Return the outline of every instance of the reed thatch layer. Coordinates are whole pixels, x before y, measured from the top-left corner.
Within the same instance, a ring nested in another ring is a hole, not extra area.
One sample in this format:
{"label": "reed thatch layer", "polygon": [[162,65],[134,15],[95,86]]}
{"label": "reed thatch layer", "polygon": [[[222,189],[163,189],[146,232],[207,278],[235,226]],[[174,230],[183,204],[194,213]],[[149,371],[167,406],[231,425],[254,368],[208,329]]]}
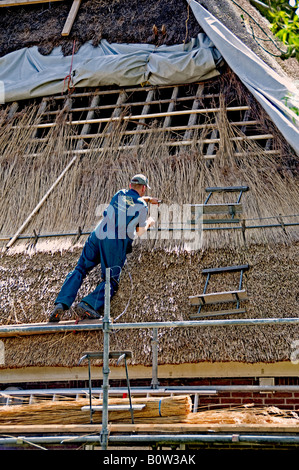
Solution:
{"label": "reed thatch layer", "polygon": [[[146,251],[140,243],[128,258],[128,262],[122,273],[120,287],[111,304],[111,315],[115,322],[174,321],[190,319],[190,314],[197,312],[197,307],[191,307],[188,296],[203,292],[205,277],[201,273],[202,268],[227,266],[248,263],[251,267],[244,275],[243,285],[250,299],[241,306],[247,307],[243,318],[294,317],[298,315],[298,243],[293,245],[257,246],[240,249],[217,249],[194,253],[159,250]],[[175,364],[205,361],[212,362],[239,361],[248,363],[286,361],[291,360],[292,342],[298,339],[299,328],[295,326],[270,326],[179,328],[159,330],[159,364]],[[74,268],[80,253],[79,248],[69,252],[1,255],[1,324],[47,321],[55,299],[67,273]],[[38,366],[76,366],[84,352],[92,350],[103,350],[103,332],[60,334],[3,339],[5,350],[5,360],[1,367],[8,368]],[[111,350],[133,350],[132,364],[151,365],[151,331],[144,329],[114,331],[110,336]],[[238,273],[212,276],[208,292],[231,290],[238,287]],[[86,279],[78,294],[78,301],[100,281],[100,269],[95,269]],[[75,318],[72,309],[65,314],[65,319]],[[94,361],[95,366],[102,363]]]}
{"label": "reed thatch layer", "polygon": [[[279,133],[233,74],[229,73],[219,79],[221,112],[217,116],[220,140],[219,151],[213,161],[207,162],[200,142],[187,151],[172,152],[163,144],[166,135],[153,133],[137,151],[132,149],[118,150],[124,123],[118,123],[109,137],[93,138],[89,145],[90,153],[77,160],[26,228],[26,233],[43,233],[77,231],[79,225],[83,230],[94,229],[98,204],[108,203],[115,191],[127,186],[132,174],[142,172],[148,175],[153,191],[166,204],[201,203],[206,198],[206,186],[248,185],[250,189],[242,198],[246,220],[253,218],[260,224],[266,218],[298,214],[298,160]],[[204,232],[202,249],[194,252],[184,250],[185,241],[157,239],[139,240],[123,272],[120,288],[111,305],[112,318],[130,322],[189,319],[190,313],[195,313],[189,304],[188,296],[202,292],[205,280],[200,273],[203,268],[249,263],[251,267],[243,281],[250,298],[246,313],[248,317],[296,316],[298,307],[298,230],[294,227],[281,227],[246,230],[244,239],[241,231],[218,231]],[[28,216],[72,158],[63,152],[74,149],[72,139],[78,131],[64,122],[71,117],[62,113],[43,141],[32,139],[33,125],[39,122],[38,104],[34,104],[9,120],[6,109],[2,108],[0,133],[1,163],[0,188],[0,233],[11,236]],[[55,299],[68,272],[74,268],[80,253],[78,246],[58,238],[52,246],[39,240],[33,249],[26,251],[23,244],[0,255],[1,278],[0,319],[3,324],[47,321]],[[291,344],[298,333],[296,327],[244,327],[160,330],[158,362],[166,364],[212,361],[268,362],[290,360]],[[75,366],[85,350],[102,350],[102,332],[5,339],[5,362],[0,367]],[[278,155],[269,155],[257,144],[241,138],[233,149],[230,137],[240,137],[240,130],[227,121],[226,107],[232,103],[250,103],[258,120],[266,131],[274,134],[274,149],[280,151]],[[133,364],[151,365],[151,332],[147,330],[114,332],[111,336],[111,350],[130,349],[134,351]],[[230,290],[239,286],[237,276],[223,276],[211,281],[209,291]],[[101,276],[97,268],[86,280],[78,295],[78,299],[94,288]],[[194,139],[204,139],[206,132],[204,128]],[[66,318],[74,316],[71,309]],[[72,249],[63,252],[64,245]],[[295,221],[294,216],[283,220]]]}
{"label": "reed thatch layer", "polygon": [[[298,203],[299,199],[298,170],[298,159],[257,103],[249,95],[233,73],[228,72],[217,80],[211,81],[211,89],[220,89],[219,105],[221,112],[206,114],[203,127],[194,132],[192,145],[187,148],[171,149],[166,143],[174,137],[166,132],[154,132],[158,125],[151,121],[152,130],[140,148],[130,148],[130,137],[125,148],[120,143],[128,121],[115,123],[112,131],[109,122],[100,137],[93,137],[88,144],[88,153],[79,156],[23,231],[27,234],[77,232],[79,227],[84,231],[92,230],[99,220],[99,204],[107,204],[115,192],[123,187],[127,187],[132,175],[141,172],[148,175],[152,189],[152,194],[162,199],[165,205],[203,203],[206,197],[205,187],[249,185],[250,190],[242,197],[244,226],[277,224],[281,214],[285,223],[299,223]],[[2,108],[0,134],[0,163],[2,170],[0,177],[0,234],[7,237],[13,236],[73,158],[71,151],[76,148],[78,129],[65,123],[72,116],[64,113],[57,117],[56,124],[43,139],[32,139],[33,133],[32,125],[40,124],[41,116],[38,112],[39,103],[35,103],[15,115],[13,119],[7,120],[8,109]],[[242,130],[228,121],[226,108],[232,104],[251,104],[251,118],[261,123],[249,131],[274,135],[272,147],[279,154],[265,153],[265,149],[256,141],[246,139],[246,128]],[[291,243],[298,240],[298,229],[289,227],[285,230],[274,228],[247,229],[245,233],[245,243]],[[202,247],[243,246],[244,242],[242,230],[205,231]],[[206,160],[204,141],[211,131],[208,121],[216,123],[219,134],[219,149],[214,159]],[[183,245],[180,240],[168,243],[158,233],[158,241],[151,242],[149,246]],[[221,195],[213,202],[234,202],[237,194],[230,194],[226,199]],[[2,247],[8,242],[0,241]]]}
{"label": "reed thatch layer", "polygon": [[[90,420],[90,410],[82,411],[81,408],[90,405],[89,399],[79,399],[77,400],[71,400],[53,401],[45,400],[35,404],[31,404],[8,406],[0,407],[0,424],[28,425],[49,424],[89,424]],[[163,397],[131,398],[132,405],[142,404],[146,406],[141,410],[134,410],[134,422],[138,423],[147,422],[154,422],[160,418],[164,418],[164,422],[176,422],[182,420],[191,413],[192,407],[191,397],[186,395],[171,397]],[[109,422],[131,422],[131,415],[130,410],[125,411],[119,410],[115,411],[111,410],[109,413]],[[130,405],[129,399],[119,398],[121,399],[109,399],[108,405]],[[93,424],[102,423],[102,412],[95,410],[93,414]],[[92,406],[99,406],[103,404],[103,400],[98,400],[92,399]]]}

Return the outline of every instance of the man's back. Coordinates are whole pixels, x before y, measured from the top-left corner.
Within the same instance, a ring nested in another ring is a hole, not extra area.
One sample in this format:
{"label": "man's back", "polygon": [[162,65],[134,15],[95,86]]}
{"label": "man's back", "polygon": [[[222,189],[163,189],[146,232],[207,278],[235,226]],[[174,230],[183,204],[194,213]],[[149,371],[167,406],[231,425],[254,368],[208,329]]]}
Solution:
{"label": "man's back", "polygon": [[146,227],[147,214],[148,210],[147,205],[135,189],[121,189],[113,196],[109,205],[103,213],[103,218],[96,229],[96,234],[99,239],[119,239],[131,241],[134,239],[136,227]]}

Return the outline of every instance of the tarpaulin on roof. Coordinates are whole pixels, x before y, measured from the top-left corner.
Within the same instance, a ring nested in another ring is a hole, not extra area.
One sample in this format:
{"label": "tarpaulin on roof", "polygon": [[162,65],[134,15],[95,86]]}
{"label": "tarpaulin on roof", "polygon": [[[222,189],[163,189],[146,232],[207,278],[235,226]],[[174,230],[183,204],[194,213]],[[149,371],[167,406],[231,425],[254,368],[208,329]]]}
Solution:
{"label": "tarpaulin on roof", "polygon": [[187,0],[198,22],[208,36],[213,42],[224,59],[230,67],[236,74],[265,110],[289,143],[299,155],[299,116],[296,114],[299,109],[299,95],[298,91],[289,78],[281,76],[274,71],[253,52],[227,28],[201,5],[196,0]]}
{"label": "tarpaulin on roof", "polygon": [[99,46],[95,47],[89,42],[82,46],[74,56],[64,56],[60,47],[56,48],[47,56],[40,54],[37,47],[25,48],[8,54],[0,59],[0,101],[6,102],[52,95],[66,91],[70,73],[74,87],[91,87],[111,85],[132,86],[143,84],[157,85],[172,85],[195,82],[211,78],[218,75],[217,65],[224,59],[265,110],[292,147],[299,155],[299,118],[297,114],[299,106],[298,91],[289,79],[281,76],[266,64],[224,25],[195,0],[187,0],[197,20],[205,33],[201,33],[187,44],[168,46],[163,45],[158,47],[147,44],[109,44],[106,40],[102,40]]}
{"label": "tarpaulin on roof", "polygon": [[68,83],[68,76],[71,70],[73,86],[78,87],[88,87],[113,85],[124,86],[133,86],[142,84],[161,85],[187,83],[207,79],[219,75],[216,67],[222,58],[210,39],[203,32],[186,44],[156,47],[148,44],[109,44],[106,40],[102,40],[99,46],[95,47],[89,42],[82,46],[74,56],[63,56],[60,47],[54,49],[50,55],[45,56],[40,54],[37,47],[25,48],[8,54],[0,59],[0,79],[4,84],[4,96],[5,102],[51,95],[65,91]]}

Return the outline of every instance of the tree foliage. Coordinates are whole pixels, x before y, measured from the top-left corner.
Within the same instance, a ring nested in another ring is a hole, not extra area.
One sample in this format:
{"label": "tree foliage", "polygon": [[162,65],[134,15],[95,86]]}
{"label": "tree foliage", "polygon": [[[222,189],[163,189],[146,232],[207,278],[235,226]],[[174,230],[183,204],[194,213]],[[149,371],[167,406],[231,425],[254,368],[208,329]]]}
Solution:
{"label": "tree foliage", "polygon": [[299,62],[299,0],[268,0],[267,4],[270,8],[265,8],[261,7],[262,14],[267,17],[271,24],[271,30],[287,47],[287,51],[281,58],[296,57]]}

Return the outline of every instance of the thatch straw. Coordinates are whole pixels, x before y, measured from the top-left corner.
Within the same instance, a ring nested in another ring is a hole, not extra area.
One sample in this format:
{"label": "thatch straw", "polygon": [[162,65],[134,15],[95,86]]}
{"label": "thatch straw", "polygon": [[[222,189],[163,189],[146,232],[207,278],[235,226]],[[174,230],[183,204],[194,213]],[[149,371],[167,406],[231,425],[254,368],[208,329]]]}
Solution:
{"label": "thatch straw", "polygon": [[[250,190],[242,196],[246,225],[268,224],[280,215],[298,215],[299,187],[297,169],[298,159],[256,103],[251,103],[254,115],[274,136],[274,146],[281,154],[269,155],[256,143],[238,139],[234,149],[231,140],[245,135],[228,121],[225,108],[233,102],[249,104],[251,98],[232,73],[210,83],[211,87],[221,91],[218,125],[220,148],[214,161],[206,161],[202,142],[197,143],[195,139],[207,137],[208,127],[194,136],[194,144],[191,149],[175,153],[164,144],[170,136],[161,132],[150,133],[138,149],[118,149],[126,122],[113,123],[113,132],[107,127],[102,136],[91,139],[88,153],[79,158],[27,227],[26,233],[77,232],[79,226],[84,230],[93,229],[98,221],[96,214],[98,204],[108,203],[115,191],[126,186],[133,173],[142,172],[148,174],[153,191],[166,204],[202,203],[206,196],[205,188],[211,186],[248,185]],[[191,253],[184,249],[182,240],[163,239],[160,232],[158,240],[138,240],[122,276],[120,289],[111,303],[111,314],[115,319],[125,311],[120,321],[188,320],[191,310],[187,296],[202,293],[205,280],[200,269],[248,263],[250,267],[244,278],[244,285],[250,298],[246,306],[246,317],[297,316],[298,271],[297,266],[299,232],[296,227],[281,227],[245,230],[245,239],[241,230],[204,231],[202,250]],[[38,145],[31,138],[33,130],[30,126],[39,122],[38,103],[8,121],[4,110],[0,132],[1,164],[0,185],[0,232],[4,235],[12,235],[47,191],[72,157],[65,152],[74,149],[73,137],[80,131],[74,126],[66,126],[67,110],[59,116],[58,126],[52,128]],[[39,240],[34,250],[14,255],[13,250],[1,255],[1,299],[0,319],[3,324],[47,321],[55,299],[68,272],[74,268],[81,251],[72,239],[64,244],[64,239],[57,238],[54,245]],[[223,330],[218,328],[198,330],[182,329],[163,332],[159,338],[159,362],[164,363],[215,361],[267,362],[290,360],[291,343],[298,335],[297,327],[241,328]],[[5,367],[52,366],[72,366],[78,363],[81,351],[102,349],[102,334],[78,334],[75,341],[72,333],[65,335],[45,336],[42,341],[39,337],[5,340]],[[151,335],[146,329],[132,332],[116,332],[111,339],[115,350],[134,349],[134,364],[151,365]],[[209,291],[229,290],[237,285],[238,279],[233,275],[210,280]],[[100,269],[96,269],[86,279],[78,294],[80,299],[96,286],[101,276]],[[235,195],[218,194],[214,202],[231,202]],[[210,115],[203,122],[215,121],[216,117]],[[289,217],[282,220],[294,222],[299,218]],[[87,237],[81,237],[77,245],[82,245]],[[64,246],[72,249],[68,252],[60,252]],[[15,251],[24,251],[24,242]],[[71,309],[64,319],[74,316]],[[39,254],[40,246],[48,252]]]}
{"label": "thatch straw", "polygon": [[215,410],[201,411],[194,413],[190,413],[183,422],[190,424],[210,424],[208,425],[217,424],[255,424],[260,425],[275,424],[278,426],[299,426],[299,417],[296,412],[289,410],[282,410],[274,406],[264,407],[255,406],[253,404],[232,408],[224,408]]}
{"label": "thatch straw", "polygon": [[[269,318],[298,316],[298,243],[293,245],[257,246],[208,250],[192,254],[169,252],[158,248],[150,252],[139,246],[128,258],[128,263],[122,273],[119,290],[111,302],[111,316],[115,319],[125,311],[118,321],[123,322],[168,321],[190,320],[190,313],[197,313],[197,308],[190,305],[188,296],[203,293],[206,277],[200,273],[202,269],[248,263],[250,267],[244,276],[243,283],[250,299],[241,306],[246,308],[246,314],[229,316],[229,318]],[[248,363],[261,362],[290,361],[293,341],[298,339],[298,326],[270,326],[183,328],[159,330],[159,364],[174,364],[195,363],[203,361],[214,362],[234,361]],[[74,268],[81,250],[77,249],[67,253],[46,253],[7,255],[1,256],[1,299],[0,320],[2,324],[25,323],[47,321],[55,299],[67,274]],[[2,339],[5,349],[5,363],[0,366],[6,368],[56,366],[75,367],[85,351],[101,351],[103,347],[103,334],[93,333],[61,334]],[[134,355],[129,364],[151,366],[152,360],[151,330],[139,329],[114,332],[111,336],[111,351],[132,350]],[[238,273],[230,274],[211,276],[208,292],[230,290],[238,285]],[[86,279],[78,294],[77,301],[95,288],[100,278],[100,270],[96,269]],[[64,320],[77,318],[72,309],[65,314]],[[125,378],[123,367],[118,372]],[[102,364],[94,362],[95,368]],[[96,375],[100,374],[100,366]]]}
{"label": "thatch straw", "polygon": [[[220,86],[220,113],[210,114],[203,119],[207,127],[194,132],[192,145],[188,149],[178,148],[176,154],[166,143],[174,137],[166,132],[152,132],[140,140],[141,148],[129,147],[135,136],[127,136],[124,142],[122,134],[127,127],[128,121],[107,124],[100,135],[90,139],[87,153],[80,156],[26,228],[26,234],[77,232],[79,228],[88,231],[94,228],[99,219],[97,210],[98,204],[107,204],[114,193],[122,187],[127,187],[132,174],[142,172],[148,175],[154,193],[166,204],[177,204],[202,203],[206,196],[205,188],[209,186],[248,185],[251,189],[242,198],[245,226],[269,224],[282,215],[284,222],[299,222],[298,211],[299,190],[297,170],[298,159],[258,105],[253,101],[233,74],[226,74],[216,82],[211,82],[211,87]],[[58,118],[58,125],[54,127],[39,141],[31,139],[33,130],[29,127],[39,122],[38,103],[26,109],[0,128],[1,165],[0,186],[1,211],[0,216],[0,234],[12,236],[45,194],[72,158],[71,150],[75,148],[77,141],[72,138],[79,133],[78,127],[65,125],[65,119],[71,119],[66,110]],[[279,150],[279,155],[267,154],[257,142],[242,139],[245,135],[240,129],[229,122],[226,113],[226,106],[230,106],[233,99],[236,104],[251,101],[252,113],[260,120],[259,131],[264,125],[266,132],[274,134],[274,149]],[[246,243],[291,243],[298,239],[298,230],[291,228],[246,229]],[[203,247],[216,247],[230,245],[243,246],[244,238],[241,229],[204,232]],[[216,158],[211,161],[206,161],[203,140],[210,135],[208,122],[217,122],[220,142]],[[156,240],[148,240],[147,247],[185,246],[182,240],[161,240],[161,233]],[[66,239],[57,239],[56,249],[62,247]],[[159,124],[153,122],[150,127],[155,130]],[[223,202],[223,195],[214,201]]]}
{"label": "thatch straw", "polygon": [[[51,401],[45,400],[39,403],[33,404],[6,406],[0,407],[0,424],[24,424],[28,425],[39,424],[88,424],[90,421],[90,411],[81,411],[82,406],[89,406],[89,399],[80,399],[76,400]],[[163,397],[132,398],[132,404],[145,404],[146,406],[141,410],[134,410],[134,421],[141,422],[155,421],[159,417],[167,418],[171,422],[185,417],[191,412],[192,404],[190,396]],[[126,411],[109,411],[109,422],[130,422],[131,418],[130,410]],[[129,400],[122,398],[116,399],[109,399],[109,405],[129,405]],[[93,411],[93,423],[101,423],[102,415],[102,411]],[[92,406],[102,405],[103,400],[92,399]]]}
{"label": "thatch straw", "polygon": [[[283,410],[273,406],[255,406],[254,403],[232,408],[224,407],[213,410],[205,410],[194,413],[191,412],[192,404],[190,396],[165,397],[132,398],[132,404],[147,404],[143,410],[134,410],[134,423],[170,424],[174,423],[208,425],[270,425],[299,427],[299,418],[296,412],[289,410]],[[0,406],[0,425],[23,425],[74,424],[90,424],[90,410],[82,411],[83,406],[89,406],[89,399],[51,401],[45,398],[38,403],[8,406]],[[131,411],[108,411],[108,420],[112,423],[131,423]],[[128,399],[109,399],[109,405],[129,405]],[[93,424],[101,424],[102,416],[101,411],[93,411]],[[102,400],[92,399],[92,406],[102,405]]]}

